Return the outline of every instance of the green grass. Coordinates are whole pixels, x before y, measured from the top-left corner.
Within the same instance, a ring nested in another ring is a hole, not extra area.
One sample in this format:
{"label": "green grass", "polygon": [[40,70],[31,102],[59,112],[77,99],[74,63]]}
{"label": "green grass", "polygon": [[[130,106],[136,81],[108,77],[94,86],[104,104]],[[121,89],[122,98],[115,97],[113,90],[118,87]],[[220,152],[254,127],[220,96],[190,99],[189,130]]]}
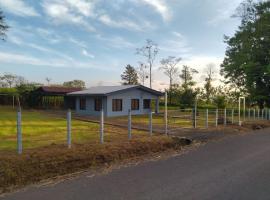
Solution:
{"label": "green grass", "polygon": [[[66,143],[66,119],[64,118],[58,117],[34,110],[22,110],[22,126],[23,148],[32,148],[44,146],[54,144],[61,144]],[[0,107],[0,150],[9,150],[16,149],[17,136],[16,121],[16,109],[12,109],[11,107]],[[79,121],[80,120],[72,120],[72,142],[79,143],[89,142],[98,143],[99,139],[99,124],[95,123]],[[111,126],[105,126],[105,141],[110,142],[118,142],[122,140],[127,140],[127,129],[119,128]],[[146,132],[140,131],[133,131],[134,137],[143,135]]]}

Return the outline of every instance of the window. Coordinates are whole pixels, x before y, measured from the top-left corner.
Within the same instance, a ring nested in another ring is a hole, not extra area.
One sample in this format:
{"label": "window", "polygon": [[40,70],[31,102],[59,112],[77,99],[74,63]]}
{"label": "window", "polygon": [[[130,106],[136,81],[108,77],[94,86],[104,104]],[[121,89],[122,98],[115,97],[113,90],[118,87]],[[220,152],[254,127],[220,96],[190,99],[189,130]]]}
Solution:
{"label": "window", "polygon": [[84,98],[80,98],[80,110],[86,110],[86,99]]}
{"label": "window", "polygon": [[95,106],[94,104],[95,108],[95,111],[101,111],[102,107],[102,99],[100,98],[96,98],[95,101]]}
{"label": "window", "polygon": [[122,111],[122,99],[112,99],[112,111],[115,111],[113,112],[118,111]]}
{"label": "window", "polygon": [[143,102],[144,109],[150,109],[151,100],[149,99],[144,99]]}
{"label": "window", "polygon": [[139,110],[139,99],[131,99],[131,110]]}

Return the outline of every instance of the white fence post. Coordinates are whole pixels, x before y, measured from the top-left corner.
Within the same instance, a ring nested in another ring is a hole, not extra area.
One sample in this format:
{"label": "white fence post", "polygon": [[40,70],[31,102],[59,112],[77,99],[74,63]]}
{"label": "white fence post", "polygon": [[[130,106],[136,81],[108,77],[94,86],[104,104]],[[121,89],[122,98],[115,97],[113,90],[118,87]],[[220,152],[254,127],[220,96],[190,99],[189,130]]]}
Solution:
{"label": "white fence post", "polygon": [[260,110],[259,108],[257,114],[258,112],[257,116],[258,121],[260,117]]}
{"label": "white fence post", "polygon": [[217,124],[215,124],[217,128],[218,124],[218,109],[216,109],[216,122],[215,123]]}
{"label": "white fence post", "polygon": [[67,142],[68,148],[71,148],[71,110],[69,109],[67,113]]}
{"label": "white fence post", "polygon": [[248,110],[248,120],[250,120],[250,107]]}
{"label": "white fence post", "polygon": [[208,128],[208,120],[209,112],[207,108],[206,111],[206,126],[205,124],[206,128]]}
{"label": "white fence post", "polygon": [[152,110],[150,110],[149,117],[149,133],[151,137],[152,135],[152,131],[153,133],[152,128]]}
{"label": "white fence post", "polygon": [[167,113],[168,115],[167,106],[167,92],[165,92],[165,109],[164,114],[165,128],[165,134],[168,135],[168,118]]}
{"label": "white fence post", "polygon": [[225,107],[224,112],[224,126],[226,126],[227,122],[227,111]]}
{"label": "white fence post", "polygon": [[131,131],[132,127],[132,124],[131,119],[132,121],[131,116],[131,111],[129,108],[128,113],[128,139],[131,140],[132,136],[132,129]]}
{"label": "white fence post", "polygon": [[234,109],[232,109],[231,113],[232,111],[231,116],[231,123],[234,124]]}
{"label": "white fence post", "polygon": [[22,108],[18,107],[17,114],[17,148],[18,154],[22,154],[22,136],[21,121],[21,109]]}
{"label": "white fence post", "polygon": [[103,144],[104,142],[104,112],[103,108],[101,108],[100,115],[100,143]]}
{"label": "white fence post", "polygon": [[256,119],[256,111],[257,110],[253,109],[253,117],[255,121]]}

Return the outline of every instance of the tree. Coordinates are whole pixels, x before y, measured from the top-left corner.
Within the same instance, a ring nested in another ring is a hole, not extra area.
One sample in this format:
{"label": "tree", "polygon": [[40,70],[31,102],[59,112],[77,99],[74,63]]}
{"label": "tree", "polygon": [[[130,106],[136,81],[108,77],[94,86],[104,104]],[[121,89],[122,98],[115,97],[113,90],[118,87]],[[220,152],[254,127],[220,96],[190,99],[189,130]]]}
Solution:
{"label": "tree", "polygon": [[63,86],[68,87],[83,88],[85,88],[85,82],[81,80],[74,80],[72,81],[68,81],[63,83]]}
{"label": "tree", "polygon": [[180,75],[179,75],[183,82],[182,85],[182,87],[186,90],[191,87],[195,85],[195,83],[197,82],[193,81],[193,75],[197,73],[198,73],[198,71],[185,65],[184,65]]}
{"label": "tree", "polygon": [[146,58],[146,63],[147,63],[149,68],[150,88],[152,88],[152,68],[157,55],[159,50],[157,44],[152,41],[153,40],[148,39],[147,38],[146,43],[143,47],[139,48],[137,48],[137,54],[138,54]]}
{"label": "tree", "polygon": [[5,21],[5,17],[2,11],[0,9],[0,38],[1,40],[5,40],[6,35],[6,31],[7,31],[9,27],[6,23]]}
{"label": "tree", "polygon": [[215,73],[215,65],[212,63],[211,63],[207,65],[205,70],[206,74],[204,89],[205,89],[206,102],[208,103],[210,102],[210,98],[213,93],[214,89],[212,85],[213,77]]}
{"label": "tree", "polygon": [[124,80],[123,84],[126,85],[134,85],[138,84],[138,76],[136,71],[135,68],[130,65],[127,65],[124,72],[121,74],[121,78],[123,82]]}
{"label": "tree", "polygon": [[270,107],[270,29],[270,1],[261,1],[255,4],[252,0],[247,0],[242,3],[238,9],[236,16],[241,18],[241,24],[234,36],[230,38],[225,35],[225,42],[227,45],[226,55],[221,66],[221,73],[226,78],[228,83],[234,83],[237,87],[247,91],[247,93],[253,101],[256,101],[260,108],[263,108],[265,104]]}
{"label": "tree", "polygon": [[176,66],[181,60],[180,56],[179,58],[178,58],[171,56],[167,57],[169,58],[163,59],[162,59],[160,63],[161,63],[162,67],[161,65],[160,69],[164,70],[164,74],[169,77],[169,88],[171,89],[172,87],[174,78],[178,76],[179,75],[179,71],[177,67]]}
{"label": "tree", "polygon": [[143,63],[141,62],[139,62],[139,66],[140,65],[137,71],[138,76],[141,84],[144,85],[145,85],[145,81],[148,77],[148,73],[146,71],[147,66]]}
{"label": "tree", "polygon": [[9,73],[4,74],[1,78],[1,80],[7,84],[10,89],[13,85],[14,87],[17,79],[17,76],[13,74]]}

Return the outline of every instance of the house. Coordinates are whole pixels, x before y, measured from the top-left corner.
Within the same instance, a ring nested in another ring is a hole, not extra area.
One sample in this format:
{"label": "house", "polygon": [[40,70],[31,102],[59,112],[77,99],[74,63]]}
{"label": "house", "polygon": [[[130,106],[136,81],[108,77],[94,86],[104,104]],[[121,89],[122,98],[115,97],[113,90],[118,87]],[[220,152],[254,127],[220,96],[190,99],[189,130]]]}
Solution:
{"label": "house", "polygon": [[123,85],[119,86],[102,86],[92,87],[86,90],[68,93],[67,96],[76,97],[76,113],[79,114],[84,115],[99,116],[103,107],[104,112],[104,116],[108,117],[128,115],[129,108],[133,115],[146,114],[150,112],[154,108],[151,108],[153,102],[155,106],[154,110],[157,114],[159,110],[159,97],[163,96],[163,93],[149,88],[141,85]]}
{"label": "house", "polygon": [[66,94],[72,92],[80,91],[83,89],[81,88],[70,87],[52,86],[43,86],[38,88],[31,93],[32,98],[32,106],[42,108],[55,108],[59,107],[64,108],[68,108],[66,107],[73,109],[75,108],[75,101],[74,97],[67,97]]}

